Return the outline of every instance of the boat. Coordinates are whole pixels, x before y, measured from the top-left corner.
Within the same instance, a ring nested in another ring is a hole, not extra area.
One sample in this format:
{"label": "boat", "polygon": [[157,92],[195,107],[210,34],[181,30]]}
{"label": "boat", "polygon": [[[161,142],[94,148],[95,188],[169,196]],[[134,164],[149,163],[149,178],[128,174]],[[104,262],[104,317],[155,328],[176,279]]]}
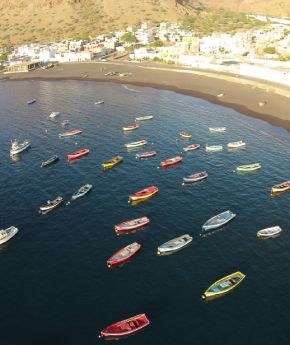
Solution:
{"label": "boat", "polygon": [[104,104],[104,101],[102,100],[100,101],[98,101],[93,104],[97,105]]}
{"label": "boat", "polygon": [[160,162],[160,166],[163,168],[165,168],[178,164],[182,162],[182,156],[177,156],[172,158],[171,158]]}
{"label": "boat", "polygon": [[158,193],[159,190],[158,187],[154,186],[150,186],[150,187],[144,189],[136,193],[129,196],[129,201],[134,201],[143,200],[149,198]]}
{"label": "boat", "polygon": [[130,125],[129,125],[122,128],[124,132],[125,131],[131,131],[139,128],[139,124],[135,123]]}
{"label": "boat", "polygon": [[27,103],[28,105],[32,104],[36,102],[36,99],[30,99],[32,100],[28,100]]}
{"label": "boat", "polygon": [[117,266],[129,260],[141,249],[141,245],[136,242],[133,243],[121,249],[111,256],[107,261],[107,265],[109,268]]}
{"label": "boat", "polygon": [[209,219],[202,227],[202,229],[206,231],[216,229],[223,226],[235,218],[236,214],[235,214],[229,210],[227,210]]}
{"label": "boat", "polygon": [[63,202],[63,198],[59,196],[52,201],[47,201],[47,203],[41,206],[40,207],[40,212],[42,213],[46,213],[52,210],[62,203]]}
{"label": "boat", "polygon": [[69,161],[72,160],[77,159],[89,154],[89,149],[82,149],[77,151],[76,151],[72,153],[67,156]]}
{"label": "boat", "polygon": [[210,132],[219,133],[228,131],[227,130],[227,128],[225,127],[210,127],[208,128]]}
{"label": "boat", "polygon": [[283,183],[277,184],[272,187],[272,191],[273,195],[275,193],[279,193],[287,191],[290,189],[290,180],[284,182]]}
{"label": "boat", "polygon": [[261,167],[260,163],[252,163],[254,164],[242,165],[237,167],[236,170],[238,172],[248,172],[255,171],[261,168]]}
{"label": "boat", "polygon": [[61,122],[61,126],[64,127],[68,124],[69,124],[69,120],[64,120]]}
{"label": "boat", "polygon": [[223,146],[221,145],[214,145],[210,146],[206,144],[205,148],[207,152],[216,152],[221,151],[223,150]]}
{"label": "boat", "polygon": [[136,154],[136,158],[139,159],[144,159],[155,156],[157,153],[157,151],[148,151],[146,152],[141,152]]}
{"label": "boat", "polygon": [[266,228],[258,231],[257,233],[257,237],[262,238],[267,238],[274,237],[281,233],[282,230],[280,226],[274,226],[272,227]]}
{"label": "boat", "polygon": [[192,134],[190,132],[186,131],[181,131],[180,134],[181,138],[187,139],[192,138]]}
{"label": "boat", "polygon": [[183,148],[183,152],[184,150],[185,152],[195,150],[200,148],[200,144],[192,144],[190,145],[189,145]]}
{"label": "boat", "polygon": [[206,290],[202,296],[202,298],[208,301],[222,296],[228,293],[232,290],[236,288],[244,279],[246,277],[242,272],[238,271],[222,278],[215,282]]}
{"label": "boat", "polygon": [[151,323],[150,322],[147,317],[146,314],[139,314],[128,319],[117,322],[105,328],[105,329],[101,331],[99,336],[100,338],[109,339],[118,339],[130,336],[131,335],[135,334],[145,327],[149,325]]}
{"label": "boat", "polygon": [[82,186],[79,190],[72,195],[71,199],[74,200],[75,200],[85,195],[91,190],[93,186],[89,184],[85,184],[87,185]]}
{"label": "boat", "polygon": [[5,243],[11,239],[14,236],[18,233],[18,228],[14,226],[12,226],[10,227],[5,229],[1,229],[0,232],[0,245]]}
{"label": "boat", "polygon": [[142,141],[133,142],[126,144],[125,145],[126,148],[128,149],[137,147],[146,145],[147,143],[147,141],[145,140],[140,140]]}
{"label": "boat", "polygon": [[53,119],[60,115],[60,112],[52,112],[51,114],[50,112],[49,118],[52,118]]}
{"label": "boat", "polygon": [[154,118],[154,116],[152,115],[143,115],[145,116],[136,117],[136,119],[134,120],[139,121],[144,121],[149,120]]}
{"label": "boat", "polygon": [[59,138],[61,138],[77,135],[82,133],[82,131],[80,130],[73,130],[59,134]]}
{"label": "boat", "polygon": [[110,160],[102,164],[103,169],[106,170],[112,168],[117,165],[121,163],[122,161],[123,163],[123,157],[119,156],[116,156],[114,157]]}
{"label": "boat", "polygon": [[242,148],[246,146],[246,143],[241,140],[240,141],[232,142],[228,143],[227,146],[230,149],[235,149]]}
{"label": "boat", "polygon": [[128,233],[141,228],[149,224],[150,221],[148,217],[145,216],[143,217],[123,222],[114,226],[116,234],[119,235],[125,233],[127,234]]}
{"label": "boat", "polygon": [[181,236],[180,236],[158,246],[157,250],[157,254],[160,255],[164,255],[172,253],[180,250],[188,245],[192,242],[192,238],[190,235],[186,234]]}
{"label": "boat", "polygon": [[56,155],[55,155],[51,157],[45,161],[42,162],[41,165],[42,168],[52,164],[58,161],[59,159],[60,158]]}
{"label": "boat", "polygon": [[15,139],[12,143],[10,151],[10,154],[11,156],[16,155],[28,149],[31,145],[29,141],[27,140],[26,140],[22,143],[17,143],[19,142]]}
{"label": "boat", "polygon": [[204,172],[200,172],[187,176],[188,177],[183,177],[183,184],[190,183],[192,183],[200,181],[208,177],[208,176],[207,172],[203,171]]}

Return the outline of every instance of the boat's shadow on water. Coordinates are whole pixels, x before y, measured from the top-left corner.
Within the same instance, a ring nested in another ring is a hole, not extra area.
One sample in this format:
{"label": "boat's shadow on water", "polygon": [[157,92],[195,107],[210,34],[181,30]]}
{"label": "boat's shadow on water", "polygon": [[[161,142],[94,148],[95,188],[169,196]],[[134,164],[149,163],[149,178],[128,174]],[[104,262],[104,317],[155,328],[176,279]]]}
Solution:
{"label": "boat's shadow on water", "polygon": [[290,191],[288,190],[285,191],[277,192],[272,193],[271,191],[270,196],[272,197],[277,197],[281,196],[286,193]]}
{"label": "boat's shadow on water", "polygon": [[226,224],[226,225],[220,228],[206,231],[202,230],[201,234],[200,232],[200,237],[205,238],[211,236],[220,232],[222,232],[228,228],[229,226],[229,224]]}
{"label": "boat's shadow on water", "polygon": [[280,237],[281,234],[279,233],[273,236],[263,237],[261,237],[257,236],[257,239],[260,240],[264,241],[277,238]]}
{"label": "boat's shadow on water", "polygon": [[148,201],[154,197],[156,197],[156,195],[153,195],[143,200],[130,201],[129,199],[128,203],[132,206],[135,206],[141,203],[144,203]]}
{"label": "boat's shadow on water", "polygon": [[189,187],[192,188],[198,187],[200,185],[206,182],[205,180],[207,179],[204,179],[196,182],[182,182],[182,184],[181,185],[187,188]]}

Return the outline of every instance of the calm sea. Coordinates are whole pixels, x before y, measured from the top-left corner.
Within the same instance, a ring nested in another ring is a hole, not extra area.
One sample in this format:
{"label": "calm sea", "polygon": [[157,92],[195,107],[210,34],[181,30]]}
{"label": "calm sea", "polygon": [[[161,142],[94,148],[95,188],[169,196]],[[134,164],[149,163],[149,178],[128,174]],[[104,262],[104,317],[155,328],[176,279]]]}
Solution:
{"label": "calm sea", "polygon": [[[1,189],[0,200],[1,228],[16,225],[20,233],[0,249],[1,273],[0,292],[1,300],[0,323],[0,345],[88,345],[101,343],[97,336],[99,331],[114,322],[145,312],[151,322],[150,326],[139,334],[121,341],[128,344],[181,345],[191,344],[204,345],[258,345],[289,344],[290,232],[290,192],[275,198],[270,195],[272,185],[290,179],[290,136],[287,131],[203,100],[166,91],[115,84],[83,81],[0,81],[0,181]],[[204,290],[216,280],[237,270],[246,274],[246,279],[232,294],[206,304],[200,299]],[[63,206],[44,216],[38,213],[39,205],[61,194],[67,202],[76,190],[87,182],[93,185],[93,191],[83,198]],[[238,214],[236,219],[223,229],[206,237],[201,236],[201,226],[209,217],[228,209]],[[142,245],[141,251],[126,265],[118,269],[108,269],[105,262],[115,251],[135,241]],[[156,251],[158,245],[186,233],[194,236],[191,246],[170,256],[158,258]],[[151,224],[147,229],[126,236],[116,236],[113,225],[123,221],[144,215],[150,216]],[[123,144],[147,138],[149,145],[140,151],[156,149],[159,153],[156,157],[143,161],[135,160],[136,151],[126,152]],[[184,154],[183,164],[165,170],[156,169],[160,161],[178,155],[184,146],[190,143],[200,143],[202,149]],[[128,204],[128,195],[150,185],[159,186],[159,195],[144,203],[134,206]],[[222,144],[243,139],[247,144],[246,149],[234,152],[205,153],[204,144]],[[10,143],[13,138],[31,140],[31,149],[21,155],[20,160],[12,160],[9,155]],[[284,230],[279,238],[263,241],[257,239],[256,232],[260,229],[278,224]],[[205,182],[182,188],[182,177],[205,169],[210,175]],[[142,122],[139,129],[126,135],[120,129],[142,114],[153,114],[154,120]],[[258,172],[242,175],[233,172],[236,165],[260,162],[263,168]],[[118,154],[124,156],[124,163],[106,172],[101,171],[101,163]],[[57,135],[65,130],[60,125],[62,120],[70,120],[66,130],[82,129],[83,135],[60,140]],[[67,154],[81,148],[90,148],[90,154],[73,164],[67,164]],[[45,169],[40,168],[41,162],[55,154],[61,158],[59,162]],[[209,134],[208,126],[228,126],[227,134]],[[193,139],[189,141],[180,140],[179,132],[183,130],[192,131]],[[62,114],[54,121],[48,120],[51,111],[58,111]],[[25,101],[36,98],[37,103],[28,106]],[[94,102],[104,99],[105,105],[95,106]]]}

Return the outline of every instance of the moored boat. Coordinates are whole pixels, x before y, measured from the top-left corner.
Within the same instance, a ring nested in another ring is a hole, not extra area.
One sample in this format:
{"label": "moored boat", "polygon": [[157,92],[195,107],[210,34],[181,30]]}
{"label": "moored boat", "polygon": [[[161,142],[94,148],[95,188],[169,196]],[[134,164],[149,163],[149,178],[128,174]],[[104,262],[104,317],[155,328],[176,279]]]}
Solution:
{"label": "moored boat", "polygon": [[229,210],[227,210],[211,218],[207,221],[206,221],[202,227],[202,229],[206,231],[216,229],[223,226],[235,218],[236,214],[235,214]]}
{"label": "moored boat", "polygon": [[233,149],[244,148],[246,145],[246,143],[241,140],[240,141],[232,142],[228,143],[227,146],[229,149]]}
{"label": "moored boat", "polygon": [[60,112],[52,112],[51,114],[50,112],[49,118],[52,118],[53,119],[60,115]]}
{"label": "moored boat", "polygon": [[77,135],[82,133],[82,131],[80,130],[73,130],[59,134],[59,138],[61,138]]}
{"label": "moored boat", "polygon": [[93,186],[91,184],[87,184],[83,186],[80,189],[72,195],[71,199],[74,200],[75,200],[85,195],[91,190]]}
{"label": "moored boat", "polygon": [[149,198],[158,193],[159,190],[158,187],[154,186],[150,186],[150,187],[144,189],[136,193],[129,196],[129,201],[136,201],[143,200]]}
{"label": "moored boat", "polygon": [[129,318],[115,323],[107,327],[103,330],[101,331],[99,336],[100,338],[109,339],[118,339],[126,337],[134,334],[138,332],[142,329],[150,324],[150,322],[147,317],[146,314],[140,314]]}
{"label": "moored boat", "polygon": [[47,203],[45,204],[40,206],[40,212],[42,213],[46,213],[52,210],[58,206],[63,202],[63,198],[61,196],[57,196],[53,201],[47,201]]}
{"label": "moored boat", "polygon": [[77,159],[89,154],[89,149],[83,149],[76,151],[72,153],[67,156],[69,161]]}
{"label": "moored boat", "polygon": [[181,131],[180,133],[180,137],[186,139],[192,138],[192,134],[190,132],[186,131]]}
{"label": "moored boat", "polygon": [[45,161],[42,162],[41,165],[42,168],[50,165],[58,161],[59,159],[60,158],[56,155],[55,155],[51,157]]}
{"label": "moored boat", "polygon": [[15,139],[12,143],[10,151],[10,154],[11,156],[16,155],[28,149],[30,146],[31,145],[29,141],[27,140],[26,140],[22,143],[17,143],[19,142]]}
{"label": "moored boat", "polygon": [[18,233],[18,228],[14,226],[12,226],[10,227],[5,229],[1,229],[0,232],[0,245],[7,242],[8,241],[14,236]]}
{"label": "moored boat", "polygon": [[131,131],[139,128],[139,124],[135,123],[127,126],[125,126],[121,129],[123,129],[123,131]]}
{"label": "moored boat", "polygon": [[171,158],[160,162],[160,166],[163,168],[166,168],[177,164],[182,162],[182,156],[177,156],[172,158]]}
{"label": "moored boat", "polygon": [[148,151],[146,152],[141,152],[136,154],[136,158],[139,159],[144,159],[155,156],[157,153],[157,151]]}
{"label": "moored boat", "polygon": [[107,261],[107,265],[109,268],[118,266],[119,265],[129,260],[141,249],[141,245],[139,243],[135,242],[121,249],[111,256]]}
{"label": "moored boat", "polygon": [[116,156],[114,157],[110,160],[102,164],[103,169],[106,170],[107,170],[114,167],[115,166],[121,163],[122,161],[123,163],[123,157],[119,156]]}
{"label": "moored boat", "polygon": [[181,236],[180,236],[162,244],[163,245],[158,246],[157,250],[157,254],[160,255],[164,255],[172,253],[178,251],[183,248],[190,244],[192,242],[192,238],[190,235],[186,234],[185,234]]}
{"label": "moored boat", "polygon": [[114,226],[116,234],[119,235],[124,233],[125,234],[141,228],[149,224],[150,221],[148,217],[145,216],[143,217],[123,222]]}
{"label": "moored boat", "polygon": [[221,145],[214,145],[208,146],[210,145],[206,144],[205,148],[207,152],[216,152],[221,151],[223,150],[223,146]]}
{"label": "moored boat", "polygon": [[32,104],[36,102],[36,99],[30,99],[32,100],[28,100],[27,103],[28,105]]}
{"label": "moored boat", "polygon": [[126,144],[125,145],[126,148],[128,149],[137,147],[146,145],[147,144],[147,140],[142,140],[134,142],[133,142]]}
{"label": "moored boat", "polygon": [[136,117],[136,119],[134,120],[139,121],[143,121],[152,119],[155,117],[152,115],[143,115],[145,116]]}
{"label": "moored boat", "polygon": [[185,152],[195,150],[200,148],[200,144],[192,144],[190,145],[189,145],[183,148],[183,152],[184,150]]}
{"label": "moored boat", "polygon": [[95,102],[95,106],[96,105],[104,104],[104,100],[100,100],[100,101]]}
{"label": "moored boat", "polygon": [[275,193],[280,193],[290,190],[290,180],[284,182],[283,183],[277,184],[272,187],[272,191],[273,195]]}
{"label": "moored boat", "polygon": [[261,167],[260,163],[252,163],[254,164],[242,165],[237,167],[236,170],[238,172],[248,172],[255,171],[261,168]]}
{"label": "moored boat", "polygon": [[209,127],[209,131],[211,132],[215,132],[219,133],[222,132],[226,132],[227,130],[227,128],[225,127]]}
{"label": "moored boat", "polygon": [[231,274],[220,279],[214,283],[206,290],[202,296],[202,298],[208,301],[222,296],[228,293],[232,290],[236,288],[245,278],[246,277],[242,272],[238,271],[236,272]]}
{"label": "moored boat", "polygon": [[257,233],[257,237],[262,238],[267,238],[274,237],[281,233],[282,230],[280,226],[274,226],[272,227],[266,228],[258,231]]}
{"label": "moored boat", "polygon": [[61,122],[61,126],[64,127],[69,124],[69,120],[64,120]]}
{"label": "moored boat", "polygon": [[183,178],[183,184],[192,183],[200,181],[208,177],[208,176],[207,172],[203,171],[204,172],[199,172],[188,176]]}

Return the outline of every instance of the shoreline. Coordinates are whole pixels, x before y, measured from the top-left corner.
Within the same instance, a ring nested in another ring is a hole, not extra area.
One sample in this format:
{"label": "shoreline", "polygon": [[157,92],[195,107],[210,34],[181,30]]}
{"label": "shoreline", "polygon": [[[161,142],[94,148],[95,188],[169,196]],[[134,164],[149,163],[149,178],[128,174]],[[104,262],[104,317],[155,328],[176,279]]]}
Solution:
{"label": "shoreline", "polygon": [[[264,81],[244,78],[239,76],[209,71],[196,70],[185,67],[179,67],[167,65],[150,63],[114,62],[79,62],[77,63],[64,63],[47,70],[38,69],[30,72],[24,73],[2,74],[3,79],[12,80],[80,80],[106,82],[111,82],[167,90],[203,99],[212,103],[234,109],[238,112],[252,117],[261,119],[273,125],[290,130],[290,116],[289,112],[290,102],[290,89],[281,85],[274,84]],[[131,73],[130,75],[124,76],[104,76],[111,71],[117,71],[120,73]]]}

